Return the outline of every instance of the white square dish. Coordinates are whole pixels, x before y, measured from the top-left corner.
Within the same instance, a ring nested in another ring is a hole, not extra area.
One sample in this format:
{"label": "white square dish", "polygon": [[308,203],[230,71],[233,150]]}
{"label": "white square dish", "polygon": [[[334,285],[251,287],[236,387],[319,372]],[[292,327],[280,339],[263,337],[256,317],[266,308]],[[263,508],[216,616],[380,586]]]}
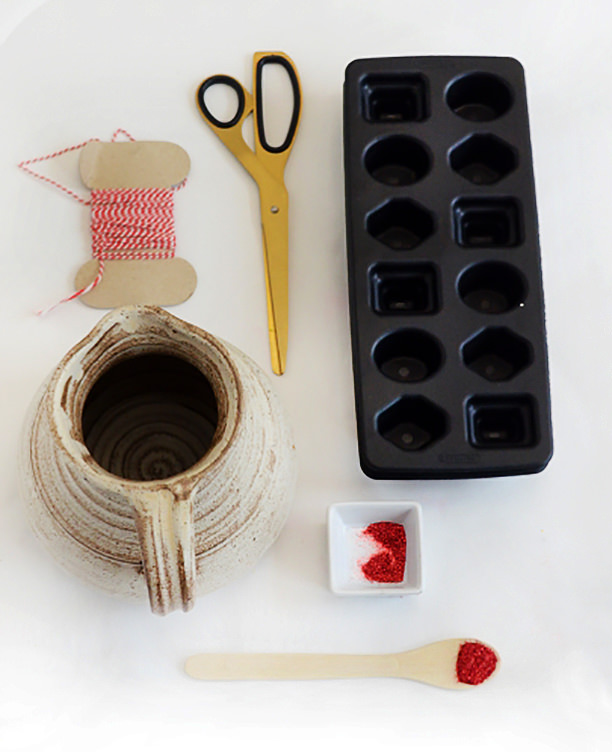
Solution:
{"label": "white square dish", "polygon": [[[337,595],[396,596],[421,593],[422,588],[421,545],[421,509],[419,504],[412,502],[349,502],[332,505],[328,511],[328,536],[330,588]],[[361,569],[364,562],[379,550],[376,543],[369,541],[363,532],[370,524],[383,521],[402,524],[406,535],[406,561],[403,580],[399,582],[374,582],[367,579]]]}

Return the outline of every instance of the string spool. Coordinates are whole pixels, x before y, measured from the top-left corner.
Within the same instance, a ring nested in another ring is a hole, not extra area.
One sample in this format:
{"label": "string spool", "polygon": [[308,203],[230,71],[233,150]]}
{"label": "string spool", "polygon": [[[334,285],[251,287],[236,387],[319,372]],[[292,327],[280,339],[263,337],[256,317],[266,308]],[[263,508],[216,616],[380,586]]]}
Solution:
{"label": "string spool", "polygon": [[[75,292],[63,299],[60,303],[78,298],[87,305],[96,308],[110,308],[133,304],[174,305],[184,301],[193,293],[197,281],[195,271],[189,262],[175,256],[176,242],[174,223],[174,193],[184,186],[190,166],[189,156],[180,146],[169,142],[137,141],[120,128],[108,143],[93,139],[48,155],[20,163],[20,167],[36,177],[57,187],[90,209],[91,217],[92,258],[78,270],[75,280]],[[31,164],[56,157],[75,150],[80,150],[79,170],[82,181],[91,191],[90,198],[85,198],[61,184],[33,170]],[[116,141],[120,133],[127,137],[128,141]]]}

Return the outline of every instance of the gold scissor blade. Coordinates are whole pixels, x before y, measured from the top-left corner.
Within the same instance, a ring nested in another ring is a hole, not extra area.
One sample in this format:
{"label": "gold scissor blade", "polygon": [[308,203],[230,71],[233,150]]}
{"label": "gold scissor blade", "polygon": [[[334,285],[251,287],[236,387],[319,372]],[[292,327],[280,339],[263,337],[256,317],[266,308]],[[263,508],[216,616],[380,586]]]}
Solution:
{"label": "gold scissor blade", "polygon": [[269,191],[260,186],[261,209],[264,251],[269,337],[272,369],[276,374],[281,375],[285,370],[288,342],[288,195],[284,186]]}

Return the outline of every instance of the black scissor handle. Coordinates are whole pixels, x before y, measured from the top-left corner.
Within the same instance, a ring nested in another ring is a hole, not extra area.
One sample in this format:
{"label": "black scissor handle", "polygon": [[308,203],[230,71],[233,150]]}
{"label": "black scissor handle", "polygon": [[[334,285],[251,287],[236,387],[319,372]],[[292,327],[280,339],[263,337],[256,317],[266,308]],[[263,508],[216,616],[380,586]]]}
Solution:
{"label": "black scissor handle", "polygon": [[[292,143],[298,126],[301,104],[301,91],[296,72],[290,61],[281,55],[271,54],[260,59],[257,64],[255,78],[255,113],[260,144],[269,153],[281,153],[287,150]],[[268,143],[266,138],[263,111],[262,83],[263,69],[267,64],[280,64],[288,74],[293,92],[293,110],[287,134],[282,144],[278,146],[273,146]]]}
{"label": "black scissor handle", "polygon": [[[238,124],[245,110],[245,96],[243,87],[237,80],[230,76],[219,74],[207,78],[200,86],[197,93],[197,101],[200,109],[205,118],[218,128],[230,128]],[[216,85],[226,85],[233,89],[237,95],[238,99],[238,105],[237,110],[233,117],[227,121],[221,121],[212,114],[205,102],[205,94],[208,89]]]}

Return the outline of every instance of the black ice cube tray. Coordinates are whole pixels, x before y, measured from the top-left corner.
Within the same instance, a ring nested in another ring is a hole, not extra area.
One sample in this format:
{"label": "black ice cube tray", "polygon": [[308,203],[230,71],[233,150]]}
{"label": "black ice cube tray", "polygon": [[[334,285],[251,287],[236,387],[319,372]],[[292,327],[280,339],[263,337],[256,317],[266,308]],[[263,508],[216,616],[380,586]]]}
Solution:
{"label": "black ice cube tray", "polygon": [[408,57],[354,60],[347,68],[344,89],[344,139],[347,243],[353,362],[360,460],[363,471],[372,478],[406,479],[495,476],[538,472],[546,466],[552,453],[549,389],[538,229],[523,67],[515,59],[483,57]]}

